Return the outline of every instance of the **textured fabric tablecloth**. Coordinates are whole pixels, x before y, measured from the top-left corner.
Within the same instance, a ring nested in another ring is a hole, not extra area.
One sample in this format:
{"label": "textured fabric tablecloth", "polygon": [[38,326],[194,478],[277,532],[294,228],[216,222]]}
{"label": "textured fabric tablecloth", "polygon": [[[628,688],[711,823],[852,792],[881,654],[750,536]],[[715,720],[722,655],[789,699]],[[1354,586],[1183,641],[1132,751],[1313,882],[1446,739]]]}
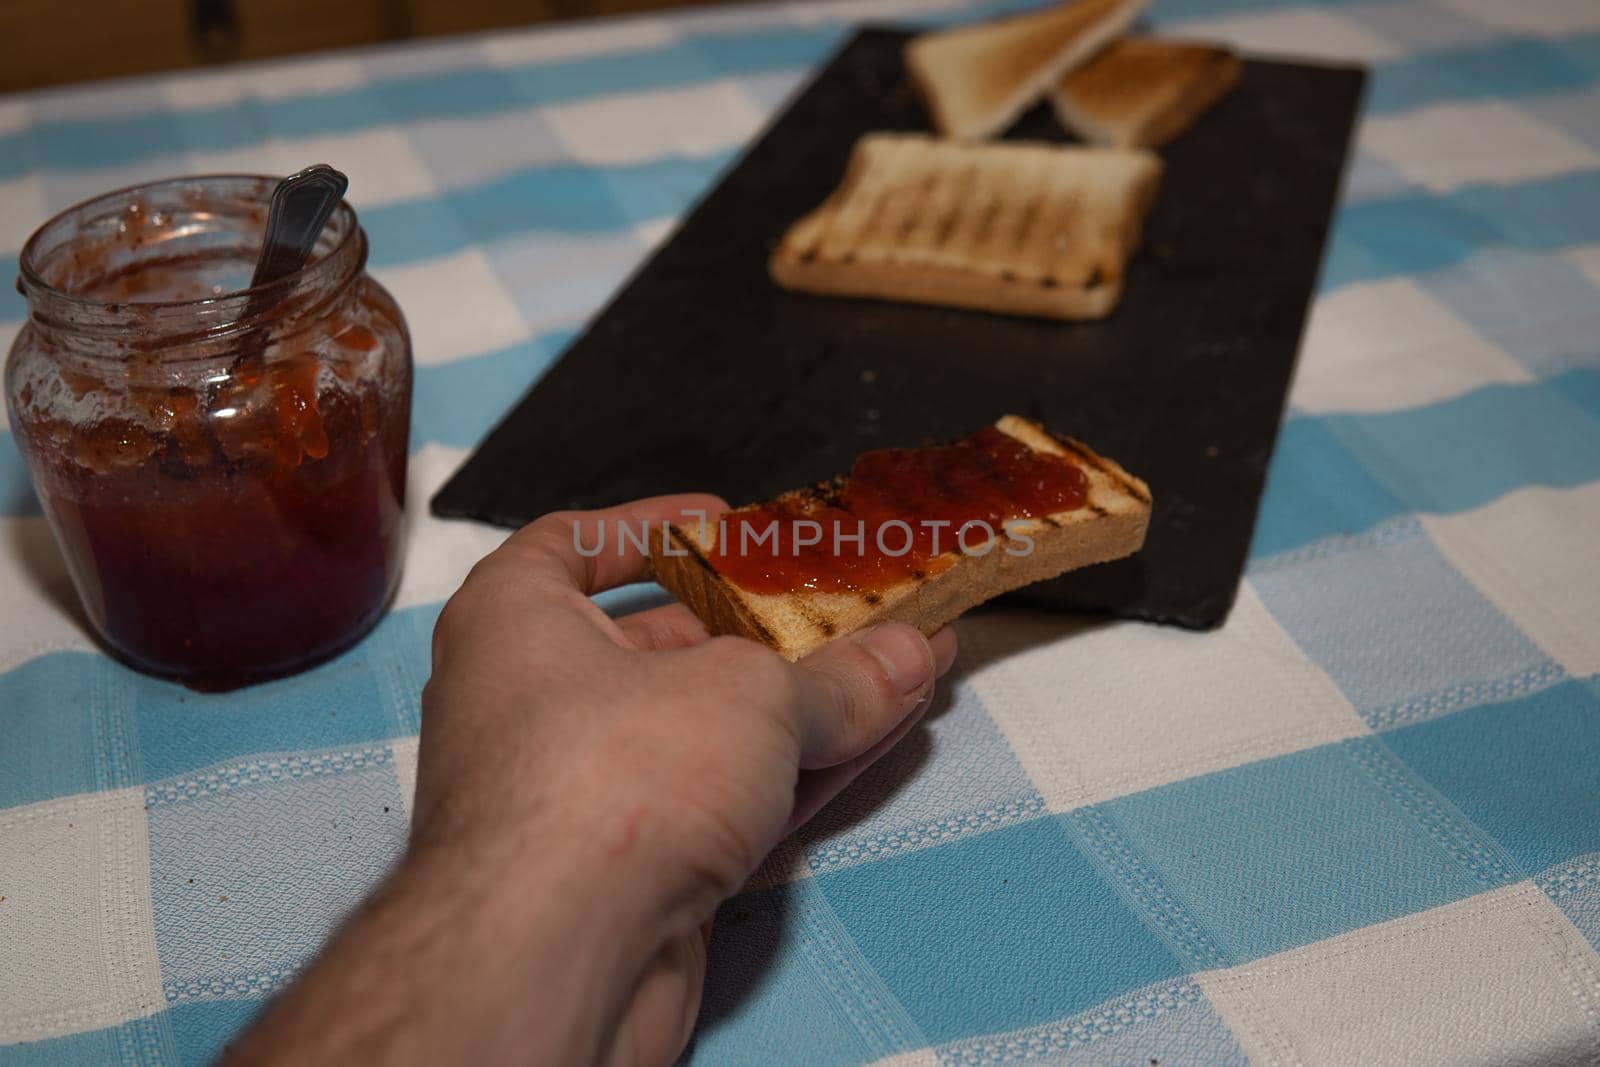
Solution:
{"label": "textured fabric tablecloth", "polygon": [[[1243,588],[1227,626],[1209,634],[1027,614],[987,614],[963,623],[960,671],[933,718],[783,852],[720,917],[696,1063],[1559,1063],[1600,1061],[1600,96],[1600,4],[1592,0],[1444,0],[1278,6],[1258,0],[1173,0],[1150,14],[1160,30],[1225,38],[1249,49],[1368,61],[1375,74]],[[207,698],[129,672],[96,653],[66,608],[72,594],[8,434],[0,447],[0,1062],[204,1062],[295,972],[402,848],[429,631],[441,602],[499,532],[427,518],[428,495],[858,18],[962,19],[996,5],[889,3],[778,5],[515,33],[0,99],[0,261],[47,215],[87,195],[150,177],[208,171],[284,172],[323,158],[348,169],[379,275],[407,311],[418,357],[409,566],[396,609],[357,649],[305,676]],[[8,344],[25,312],[9,285],[0,294],[0,340]]]}

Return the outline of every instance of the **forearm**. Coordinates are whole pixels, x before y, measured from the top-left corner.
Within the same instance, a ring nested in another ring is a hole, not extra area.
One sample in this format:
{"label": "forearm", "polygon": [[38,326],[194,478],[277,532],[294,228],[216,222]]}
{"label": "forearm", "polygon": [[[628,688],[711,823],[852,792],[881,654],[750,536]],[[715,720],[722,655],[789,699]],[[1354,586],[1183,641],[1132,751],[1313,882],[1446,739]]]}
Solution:
{"label": "forearm", "polygon": [[640,924],[631,900],[603,886],[585,885],[579,872],[555,862],[520,879],[506,874],[530,866],[490,861],[458,849],[429,848],[413,853],[228,1057],[228,1064],[409,1063],[594,1063],[604,1054],[616,1022],[652,948],[629,933]]}

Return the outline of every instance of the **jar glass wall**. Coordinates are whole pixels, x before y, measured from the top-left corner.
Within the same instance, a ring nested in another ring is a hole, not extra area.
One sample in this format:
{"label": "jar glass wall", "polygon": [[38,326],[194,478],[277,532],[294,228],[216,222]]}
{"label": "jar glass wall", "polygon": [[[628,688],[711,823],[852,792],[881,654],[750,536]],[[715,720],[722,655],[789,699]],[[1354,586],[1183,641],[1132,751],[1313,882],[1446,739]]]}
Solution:
{"label": "jar glass wall", "polygon": [[162,182],[113,193],[77,206],[45,224],[23,249],[20,282],[30,313],[7,361],[5,385],[10,421],[89,621],[111,651],[135,667],[204,688],[229,687],[297,670],[351,645],[377,621],[399,582],[412,372],[409,338],[399,308],[365,271],[366,239],[350,206],[340,204],[305,268],[277,283],[248,290],[274,180],[219,175]]}

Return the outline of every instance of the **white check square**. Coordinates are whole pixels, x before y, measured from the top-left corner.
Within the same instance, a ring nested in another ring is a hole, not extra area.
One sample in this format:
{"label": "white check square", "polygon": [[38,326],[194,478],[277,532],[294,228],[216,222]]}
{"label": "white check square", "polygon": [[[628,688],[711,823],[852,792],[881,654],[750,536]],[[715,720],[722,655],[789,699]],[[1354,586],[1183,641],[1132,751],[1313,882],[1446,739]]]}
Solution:
{"label": "white check square", "polygon": [[725,80],[673,89],[611,95],[543,108],[539,115],[576,160],[597,165],[618,165],[654,159],[673,154],[699,156],[745,143],[765,119],[765,112],[735,81]]}
{"label": "white check square", "polygon": [[1600,5],[1591,0],[1534,0],[1527,2],[1512,0],[1436,0],[1443,6],[1454,9],[1487,25],[1513,33],[1557,37],[1600,30]]}
{"label": "white check square", "polygon": [[[665,47],[674,41],[674,31],[665,21],[640,19],[624,20],[610,19],[598,22],[522,31],[501,31],[487,37],[483,44],[485,54],[496,66],[507,67],[536,63],[549,63],[592,56],[607,55]],[[618,62],[625,62],[625,58],[619,55]]]}
{"label": "white check square", "polygon": [[271,139],[237,150],[188,152],[187,165],[196,173],[253,173],[275,175],[293,173],[315,160],[333,159],[350,178],[349,198],[358,210],[402,201],[419,199],[437,194],[439,188],[429,168],[409,138],[397,128],[381,128],[324,136]]}
{"label": "white check square", "polygon": [[316,94],[326,94],[357,88],[366,82],[363,68],[357,60],[323,57],[235,68],[214,73],[206,72],[187,73],[164,80],[161,85],[162,98],[172,109],[180,111],[224,107],[249,99],[274,101]]}
{"label": "white check square", "polygon": [[1571,675],[1580,677],[1600,672],[1600,557],[1594,541],[1600,526],[1600,482],[1571,489],[1532,487],[1517,491],[1476,510],[1454,515],[1424,516],[1420,519],[1441,554],[1527,636]]}
{"label": "white check square", "polygon": [[[1567,260],[1580,270],[1600,289],[1600,244],[1591,244],[1568,250],[1565,254]],[[1596,299],[1600,299],[1599,293]]]}
{"label": "white check square", "polygon": [[[42,179],[36,171],[23,176],[0,182],[0,247],[19,251],[27,238],[50,216],[49,203]],[[0,347],[0,354],[10,350]]]}
{"label": "white check square", "polygon": [[1556,906],[1529,881],[1223,970],[1200,973],[1196,980],[1255,1063],[1395,1064],[1413,1067],[1466,1063],[1581,1064],[1600,1043],[1600,959]]}
{"label": "white check square", "polygon": [[1307,7],[1218,18],[1187,20],[1161,25],[1164,35],[1223,41],[1242,51],[1298,56],[1330,60],[1378,62],[1397,58],[1405,52],[1393,41],[1366,28],[1354,20],[1331,11]]}
{"label": "white check square", "polygon": [[1439,402],[1488,384],[1531,382],[1528,370],[1459,320],[1448,308],[1407,279],[1350,284],[1318,299],[1311,312],[1291,392],[1292,405],[1310,412],[1369,412],[1397,410]]}
{"label": "white check square", "polygon": [[375,270],[376,278],[389,289],[404,312],[410,330],[414,355],[420,365],[436,365],[505,348],[528,339],[531,335],[515,301],[484,253],[475,247],[440,259]]}
{"label": "white check square", "polygon": [[153,925],[143,789],[126,789],[41,802],[0,812],[0,854],[7,858],[0,876],[0,1034],[0,1044],[34,1041],[111,1026],[157,1012],[164,1007]]}
{"label": "white check square", "polygon": [[0,100],[0,136],[18,132],[29,127],[31,123],[31,110],[26,100],[21,98]]}
{"label": "white check square", "polygon": [[[425,507],[406,508],[407,561],[395,599],[394,610],[442,603],[458,589],[474,564],[505,541],[508,531],[483,523],[454,521],[436,517]],[[408,461],[407,500],[428,501],[467,460],[470,451],[429,442],[412,453]]]}
{"label": "white check square", "polygon": [[1436,105],[1396,115],[1367,118],[1360,127],[1359,140],[1361,149],[1395,166],[1404,175],[1433,192],[1447,192],[1467,184],[1509,184],[1561,175],[1600,166],[1600,157],[1552,127],[1507,104],[1497,101],[1482,103],[1452,103]]}
{"label": "white check square", "polygon": [[1087,623],[1040,615],[986,615],[963,627],[962,633],[976,660],[987,664],[970,675],[971,685],[1053,811],[1064,811],[1166,783],[1364,733],[1366,727],[1329,677],[1309,660],[1272,617],[1247,582],[1223,628],[1205,634],[1139,623]]}

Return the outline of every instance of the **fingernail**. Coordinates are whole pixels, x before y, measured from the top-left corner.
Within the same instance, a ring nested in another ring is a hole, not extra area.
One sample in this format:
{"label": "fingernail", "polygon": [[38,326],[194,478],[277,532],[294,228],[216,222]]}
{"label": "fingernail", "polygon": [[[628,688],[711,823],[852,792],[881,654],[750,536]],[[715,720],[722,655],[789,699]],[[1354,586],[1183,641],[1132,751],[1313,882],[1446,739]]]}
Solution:
{"label": "fingernail", "polygon": [[877,659],[882,666],[888,679],[899,694],[908,695],[924,687],[930,679],[932,660],[926,639],[909,627],[896,625],[878,627],[864,633],[860,644]]}

